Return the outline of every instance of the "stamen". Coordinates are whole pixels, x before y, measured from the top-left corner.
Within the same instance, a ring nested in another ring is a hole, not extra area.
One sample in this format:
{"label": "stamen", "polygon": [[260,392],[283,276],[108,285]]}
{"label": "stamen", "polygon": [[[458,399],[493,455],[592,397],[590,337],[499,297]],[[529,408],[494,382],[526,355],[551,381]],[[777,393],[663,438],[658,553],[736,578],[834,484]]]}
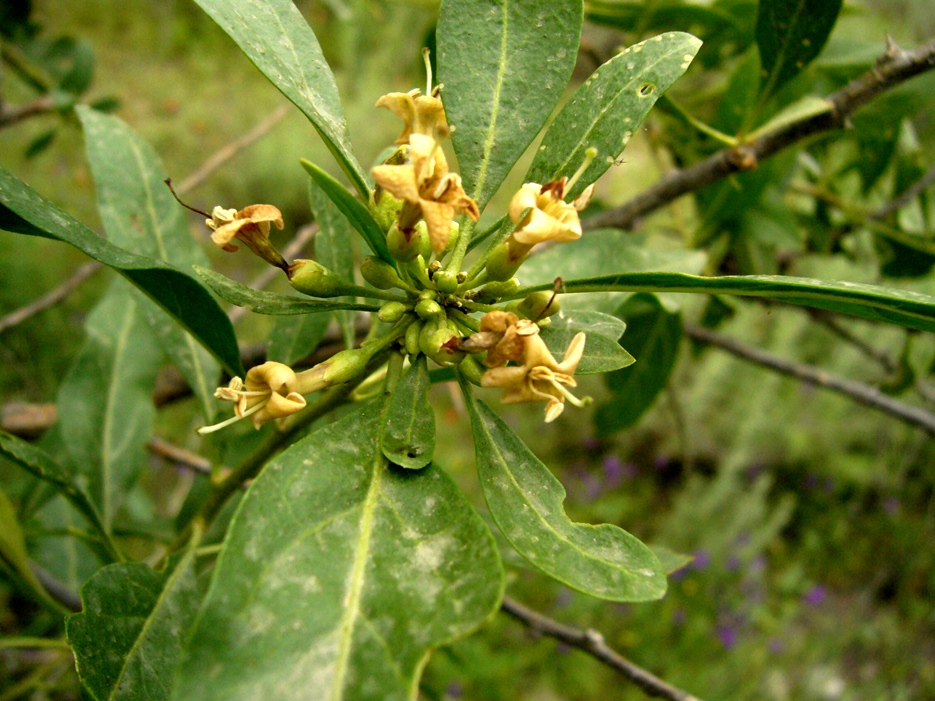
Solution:
{"label": "stamen", "polygon": [[264,407],[270,401],[268,400],[259,403],[245,412],[240,416],[236,415],[226,420],[214,425],[202,427],[195,431],[200,435],[204,435],[218,431],[232,424],[257,412]]}
{"label": "stamen", "polygon": [[553,377],[545,377],[544,380],[548,382],[554,387],[572,404],[577,407],[582,408],[593,402],[593,400],[589,395],[580,399],[576,397],[569,391],[557,380]]}
{"label": "stamen", "polygon": [[430,96],[432,95],[432,77],[433,79],[430,57],[430,49],[427,47],[421,49],[426,70],[427,79],[425,95]]}
{"label": "stamen", "polygon": [[435,154],[442,149],[440,142],[438,140],[434,140],[434,148],[423,164],[418,177],[418,182],[421,183],[434,173],[435,167]]}
{"label": "stamen", "polygon": [[597,149],[593,147],[589,147],[585,152],[584,160],[579,168],[567,183],[566,186],[566,192],[571,190],[586,170],[597,156]]}
{"label": "stamen", "polygon": [[172,183],[171,178],[167,178],[164,182],[168,187],[171,193],[178,203],[189,210],[204,216],[209,220],[213,219],[211,214],[191,206],[182,201],[176,193]]}

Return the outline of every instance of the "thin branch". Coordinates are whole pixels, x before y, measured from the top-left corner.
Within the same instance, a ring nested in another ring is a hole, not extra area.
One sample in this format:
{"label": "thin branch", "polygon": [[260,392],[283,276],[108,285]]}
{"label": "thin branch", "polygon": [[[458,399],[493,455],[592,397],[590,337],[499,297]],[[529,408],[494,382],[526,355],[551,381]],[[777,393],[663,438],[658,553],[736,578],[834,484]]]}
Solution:
{"label": "thin branch", "polygon": [[878,350],[854,334],[848,329],[839,323],[835,316],[823,310],[807,308],[808,314],[815,320],[841,339],[881,366],[883,370],[889,374],[894,374],[898,369],[897,365],[892,361],[886,353]]}
{"label": "thin branch", "polygon": [[594,229],[604,227],[631,228],[637,220],[686,194],[699,190],[737,172],[757,167],[758,163],[782,150],[817,134],[845,127],[851,114],[881,93],[935,67],[935,41],[915,51],[904,51],[891,44],[873,68],[828,98],[831,107],[829,111],[798,120],[773,130],[737,147],[724,149],[688,168],[669,173],[656,184],[618,208],[611,209],[593,216],[583,222],[584,229]]}
{"label": "thin branch", "polygon": [[88,261],[80,266],[71,277],[45,295],[26,305],[0,318],[0,334],[21,323],[30,317],[60,302],[82,283],[105,266],[96,261]]}
{"label": "thin branch", "polygon": [[51,95],[45,95],[22,105],[12,106],[3,105],[0,109],[0,128],[8,127],[34,116],[44,114],[55,111],[57,108]]}
{"label": "thin branch", "polygon": [[593,629],[583,630],[560,623],[505,596],[502,603],[501,610],[536,632],[547,635],[587,653],[624,676],[637,685],[648,695],[673,701],[699,701],[696,697],[671,685],[623,657],[605,644],[602,634]]}
{"label": "thin branch", "polygon": [[183,448],[174,445],[158,437],[152,437],[147,445],[149,451],[199,474],[210,476],[212,472],[210,461],[205,458]]}
{"label": "thin branch", "polygon": [[[187,193],[201,184],[215,171],[236,155],[263,136],[288,113],[289,105],[283,105],[258,125],[242,136],[217,151],[174,189],[181,195]],[[32,316],[60,302],[89,277],[104,266],[96,261],[91,261],[84,264],[68,279],[42,297],[5,316],[0,319],[0,334]]]}
{"label": "thin branch", "polygon": [[808,384],[829,389],[844,395],[853,400],[922,428],[929,433],[935,435],[935,415],[921,408],[898,401],[869,385],[837,376],[822,369],[788,360],[777,356],[718,333],[693,324],[685,324],[685,330],[688,336],[701,342],[716,346],[740,358],[796,378]]}
{"label": "thin branch", "polygon": [[930,186],[935,184],[935,164],[931,169],[917,181],[898,196],[881,207],[872,213],[869,217],[875,220],[882,220],[906,206],[910,203]]}
{"label": "thin branch", "polygon": [[265,135],[289,113],[292,104],[284,104],[278,108],[260,123],[237,139],[224,146],[207,159],[199,168],[176,186],[177,191],[181,194],[189,192],[203,183],[208,177],[229,160]]}
{"label": "thin branch", "polygon": [[82,604],[79,596],[65,585],[37,564],[31,562],[31,569],[48,594],[57,602],[70,611],[77,612],[82,611]]}

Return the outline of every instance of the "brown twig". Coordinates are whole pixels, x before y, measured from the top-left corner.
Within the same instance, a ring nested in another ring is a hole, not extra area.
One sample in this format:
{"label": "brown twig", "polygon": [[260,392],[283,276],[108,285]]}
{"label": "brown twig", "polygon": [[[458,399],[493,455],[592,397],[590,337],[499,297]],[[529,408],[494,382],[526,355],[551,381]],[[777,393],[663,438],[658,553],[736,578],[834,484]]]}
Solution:
{"label": "brown twig", "polygon": [[646,670],[631,662],[606,645],[602,635],[594,629],[583,630],[560,623],[505,596],[500,609],[533,630],[556,639],[566,644],[580,649],[624,676],[637,685],[648,695],[673,701],[699,701],[696,697],[669,684]]}
{"label": "brown twig", "polygon": [[[174,189],[181,195],[186,194],[198,186],[222,165],[263,136],[288,113],[289,105],[282,105],[261,123],[242,136],[217,151]],[[84,264],[68,279],[42,297],[5,316],[0,319],[0,333],[21,323],[30,317],[60,302],[84,281],[104,266],[96,261],[91,261]]]}
{"label": "brown twig", "polygon": [[147,447],[150,451],[190,470],[199,474],[210,476],[212,472],[210,461],[192,452],[154,436],[150,440]]}
{"label": "brown twig", "polygon": [[690,167],[667,174],[658,183],[619,207],[594,215],[583,222],[583,229],[594,229],[604,227],[631,228],[637,220],[686,194],[699,190],[740,171],[755,168],[759,162],[812,136],[846,126],[848,117],[879,94],[935,67],[935,41],[915,51],[902,51],[891,42],[876,66],[828,98],[831,109],[826,112],[801,119],[782,126],[736,147],[727,148]]}
{"label": "brown twig", "polygon": [[935,184],[935,165],[901,194],[878,209],[871,214],[870,218],[876,220],[882,220],[906,206],[930,186]]}
{"label": "brown twig", "polygon": [[793,377],[808,384],[832,390],[860,403],[922,428],[929,433],[935,435],[935,416],[921,408],[895,400],[874,387],[834,375],[822,369],[788,360],[702,327],[691,324],[685,324],[686,334],[695,340],[718,347],[740,358]]}
{"label": "brown twig", "polygon": [[0,109],[0,128],[8,127],[31,117],[55,111],[57,108],[54,100],[51,95],[44,95],[22,105],[12,106],[3,105]]}
{"label": "brown twig", "polygon": [[898,369],[897,365],[892,361],[886,353],[878,350],[854,334],[844,326],[840,324],[835,316],[824,310],[808,308],[807,312],[814,320],[826,328],[832,333],[859,351],[865,356],[879,364],[884,371],[889,374],[894,374]]}

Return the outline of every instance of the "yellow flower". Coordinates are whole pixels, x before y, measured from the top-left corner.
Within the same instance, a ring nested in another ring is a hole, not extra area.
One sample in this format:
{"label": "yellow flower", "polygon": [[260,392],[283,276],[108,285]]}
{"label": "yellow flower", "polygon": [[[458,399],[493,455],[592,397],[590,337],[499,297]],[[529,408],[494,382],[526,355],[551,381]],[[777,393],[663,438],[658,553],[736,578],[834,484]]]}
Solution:
{"label": "yellow flower", "polygon": [[279,230],[283,229],[284,223],[280,210],[274,206],[266,204],[249,205],[240,211],[216,206],[212,211],[211,218],[206,220],[207,227],[212,230],[211,239],[219,247],[228,252],[237,251],[239,247],[231,242],[236,238],[246,245],[251,251],[274,266],[287,270],[288,264],[269,241],[270,224],[274,223]]}
{"label": "yellow flower", "polygon": [[522,357],[525,347],[525,336],[538,334],[538,326],[527,320],[520,321],[514,313],[499,310],[486,313],[481,319],[479,332],[472,335],[461,343],[461,349],[471,353],[488,351],[484,363],[489,369],[505,365],[510,360],[517,361]]}
{"label": "yellow flower", "polygon": [[385,107],[405,122],[404,129],[395,142],[397,144],[408,144],[410,137],[413,133],[433,137],[437,128],[442,130],[446,129],[444,110],[442,102],[437,95],[437,87],[431,95],[422,95],[420,89],[415,89],[407,93],[395,92],[384,95],[376,102],[375,107]]}
{"label": "yellow flower", "polygon": [[400,231],[408,231],[412,229],[420,216],[425,221],[433,251],[438,254],[445,250],[450,235],[452,222],[456,213],[465,212],[476,222],[479,217],[478,207],[475,201],[466,195],[459,175],[449,172],[446,160],[440,145],[430,136],[414,133],[409,136],[409,155],[407,163],[400,165],[379,165],[371,170],[376,183],[395,197],[405,200],[399,219]]}
{"label": "yellow flower", "polygon": [[551,422],[563,412],[565,399],[578,406],[583,406],[590,402],[590,398],[579,399],[570,393],[567,387],[577,387],[573,376],[582,357],[586,339],[584,332],[578,333],[568,345],[561,363],[557,363],[538,333],[538,328],[530,322],[519,331],[525,331],[523,364],[519,366],[508,366],[491,368],[485,372],[481,379],[482,387],[502,387],[501,402],[505,404],[543,401],[547,402],[545,414],[545,423]]}
{"label": "yellow flower", "polygon": [[566,242],[580,238],[582,230],[578,212],[586,206],[594,186],[586,189],[584,193],[571,204],[567,203],[563,200],[567,177],[541,185],[534,183],[525,183],[511,200],[509,207],[509,216],[517,227],[512,236],[518,243],[529,246],[547,241]]}

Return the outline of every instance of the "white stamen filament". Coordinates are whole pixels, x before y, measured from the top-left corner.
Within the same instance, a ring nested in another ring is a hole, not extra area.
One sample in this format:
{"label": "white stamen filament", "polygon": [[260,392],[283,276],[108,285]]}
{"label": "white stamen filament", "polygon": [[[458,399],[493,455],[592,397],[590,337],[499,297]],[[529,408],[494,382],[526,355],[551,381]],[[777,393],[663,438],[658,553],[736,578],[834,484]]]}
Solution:
{"label": "white stamen filament", "polygon": [[589,147],[585,152],[584,160],[581,165],[565,186],[565,192],[570,192],[573,187],[597,156],[597,149],[593,147]]}
{"label": "white stamen filament", "polygon": [[590,404],[594,400],[588,396],[580,399],[576,397],[568,390],[553,376],[547,376],[541,379],[543,379],[548,382],[554,387],[572,404],[577,407],[582,408]]}
{"label": "white stamen filament", "polygon": [[215,432],[232,424],[257,412],[264,407],[270,401],[267,399],[245,411],[242,416],[234,416],[217,424],[212,425],[199,428],[196,432],[200,435],[204,435]]}
{"label": "white stamen filament", "polygon": [[430,49],[426,47],[421,50],[426,70],[427,79],[425,95],[430,97],[432,93],[432,77],[433,79],[430,57]]}

